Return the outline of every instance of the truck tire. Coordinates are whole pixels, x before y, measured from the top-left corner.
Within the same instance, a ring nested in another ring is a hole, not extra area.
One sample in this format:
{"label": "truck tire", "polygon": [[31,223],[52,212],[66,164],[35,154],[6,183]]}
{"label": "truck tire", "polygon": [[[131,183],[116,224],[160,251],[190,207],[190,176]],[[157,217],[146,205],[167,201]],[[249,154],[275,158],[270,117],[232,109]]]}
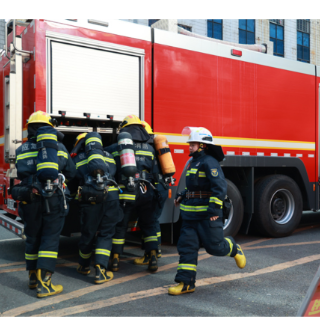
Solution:
{"label": "truck tire", "polygon": [[238,189],[234,183],[227,179],[226,180],[228,185],[227,188],[227,193],[228,197],[232,200],[232,207],[230,212],[229,217],[225,222],[223,227],[224,231],[224,236],[230,236],[234,237],[238,232],[241,226],[243,219],[244,211],[244,207],[242,197],[239,190]]}
{"label": "truck tire", "polygon": [[302,196],[299,188],[295,181],[289,177],[284,175],[271,175],[263,178],[255,185],[254,194],[254,206],[253,223],[256,230],[261,234],[270,237],[284,237],[290,235],[296,228],[301,220],[302,212]]}

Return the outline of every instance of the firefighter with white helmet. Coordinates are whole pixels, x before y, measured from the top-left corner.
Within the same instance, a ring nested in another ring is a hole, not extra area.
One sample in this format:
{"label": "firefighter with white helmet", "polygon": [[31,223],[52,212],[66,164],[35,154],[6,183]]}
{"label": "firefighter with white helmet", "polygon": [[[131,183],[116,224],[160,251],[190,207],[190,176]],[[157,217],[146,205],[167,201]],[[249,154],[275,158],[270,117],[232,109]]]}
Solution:
{"label": "firefighter with white helmet", "polygon": [[29,289],[37,289],[37,297],[42,298],[60,293],[63,289],[62,285],[52,285],[51,277],[55,270],[55,266],[58,254],[59,238],[69,209],[66,200],[66,194],[68,190],[63,182],[70,180],[76,175],[76,169],[70,156],[64,145],[59,141],[63,139],[63,134],[56,131],[53,126],[51,117],[46,112],[38,111],[30,115],[26,126],[28,131],[28,140],[16,150],[16,164],[18,179],[22,181],[11,189],[13,199],[19,200],[19,214],[24,222],[24,232],[26,236],[25,256],[26,268],[29,272]]}
{"label": "firefighter with white helmet", "polygon": [[186,189],[184,192],[177,194],[175,201],[176,206],[180,204],[180,209],[182,220],[181,231],[177,247],[180,257],[175,282],[180,283],[176,286],[170,287],[168,291],[169,295],[179,295],[195,291],[198,252],[201,242],[208,253],[215,256],[229,256],[234,258],[238,267],[242,269],[246,264],[246,258],[239,244],[238,245],[232,237],[224,237],[223,230],[223,204],[227,191],[227,183],[219,163],[224,159],[224,155],[221,146],[215,145],[211,132],[205,128],[199,127],[200,128],[185,127],[182,134],[189,134],[188,141],[190,154],[193,158],[188,165],[186,176]]}

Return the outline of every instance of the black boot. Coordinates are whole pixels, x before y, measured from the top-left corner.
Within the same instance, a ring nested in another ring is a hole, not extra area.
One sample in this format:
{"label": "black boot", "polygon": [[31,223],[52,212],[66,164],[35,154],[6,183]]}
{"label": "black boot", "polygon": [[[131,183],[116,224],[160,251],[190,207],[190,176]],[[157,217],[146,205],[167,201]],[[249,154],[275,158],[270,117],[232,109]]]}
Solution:
{"label": "black boot", "polygon": [[29,270],[29,283],[28,285],[30,289],[35,289],[37,286],[37,279],[36,270]]}
{"label": "black boot", "polygon": [[158,270],[157,259],[157,255],[156,250],[151,250],[150,254],[148,255],[150,256],[148,270],[149,270],[153,272],[157,271]]}

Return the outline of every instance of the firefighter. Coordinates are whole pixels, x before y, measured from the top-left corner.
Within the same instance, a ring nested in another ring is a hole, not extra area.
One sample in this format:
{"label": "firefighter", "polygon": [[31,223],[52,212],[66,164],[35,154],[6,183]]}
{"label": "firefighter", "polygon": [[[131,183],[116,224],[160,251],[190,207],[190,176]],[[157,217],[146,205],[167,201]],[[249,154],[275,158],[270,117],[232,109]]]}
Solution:
{"label": "firefighter", "polygon": [[[139,219],[139,225],[144,235],[144,243],[148,261],[148,268],[152,273],[158,269],[157,260],[157,253],[158,243],[155,226],[155,209],[157,205],[156,194],[152,187],[149,183],[137,183],[134,191],[128,190],[128,179],[121,175],[121,164],[118,150],[118,146],[116,143],[104,149],[114,155],[118,169],[118,181],[122,183],[123,187],[123,192],[120,197],[124,213],[124,217],[122,221],[117,224],[115,234],[112,240],[112,248],[111,271],[119,271],[119,262],[120,256],[123,252],[123,248],[125,243],[125,237],[129,219],[131,214],[137,214]],[[131,134],[134,144],[134,150],[137,169],[137,175],[138,175],[153,184],[157,180],[158,168],[155,163],[155,152],[152,146],[147,143],[150,137],[144,128],[139,117],[132,115],[128,115],[120,125],[120,133],[125,132]],[[133,263],[140,265],[146,263],[141,263],[140,258],[136,258]]]}
{"label": "firefighter", "polygon": [[170,287],[168,291],[169,295],[179,295],[196,291],[195,290],[198,251],[201,242],[209,254],[216,256],[227,256],[234,257],[236,263],[239,268],[244,268],[246,264],[246,258],[239,244],[236,244],[232,237],[224,237],[223,232],[223,201],[225,198],[227,190],[227,184],[222,170],[219,163],[224,157],[221,146],[214,145],[213,137],[209,130],[201,128],[189,128],[189,137],[188,141],[190,154],[193,158],[190,162],[187,168],[186,179],[186,189],[184,192],[177,194],[175,201],[176,206],[180,204],[180,209],[182,220],[181,231],[177,246],[180,257],[175,282],[180,283],[176,286]]}
{"label": "firefighter", "polygon": [[[71,155],[76,166],[77,172],[75,181],[76,185],[80,186],[79,193],[76,197],[80,202],[81,226],[81,235],[79,243],[79,254],[77,272],[84,275],[90,274],[90,266],[92,251],[96,233],[99,231],[97,236],[95,250],[95,284],[101,284],[113,279],[113,273],[107,269],[112,246],[112,237],[115,231],[115,226],[123,217],[122,209],[120,208],[119,197],[119,191],[117,187],[113,185],[109,186],[107,192],[94,190],[88,183],[89,168],[90,162],[96,161],[93,168],[98,171],[107,169],[108,178],[113,180],[116,173],[116,164],[112,155],[107,152],[102,150],[102,142],[98,133],[94,133],[99,136],[86,139],[87,133],[83,133],[77,136]],[[98,144],[98,150],[100,149],[103,158],[102,160],[98,153],[91,155],[86,151],[86,147],[90,144],[90,140]],[[90,192],[102,198],[89,199],[85,199]]]}
{"label": "firefighter", "polygon": [[[37,162],[38,150],[36,137],[39,130],[45,127],[53,128],[51,117],[43,111],[38,111],[30,115],[26,125],[28,133],[28,140],[16,150],[16,164],[18,179],[22,181],[12,189],[12,196],[20,200],[19,207],[19,214],[24,222],[24,232],[26,236],[25,256],[26,264],[26,268],[29,273],[29,289],[37,288],[37,297],[42,298],[60,293],[63,289],[62,285],[53,285],[51,279],[52,275],[55,270],[55,266],[58,254],[59,239],[68,210],[66,205],[64,192],[60,185],[51,197],[44,198],[37,177]],[[67,181],[73,178],[76,173],[76,168],[66,148],[60,141],[56,141],[57,137],[62,139],[64,135],[60,134],[50,136],[57,145],[57,155],[58,163],[50,164],[64,175]],[[49,146],[45,151],[49,157]],[[42,168],[47,168],[42,165]]]}
{"label": "firefighter", "polygon": [[[158,180],[155,184],[160,195],[160,201],[158,201],[155,211],[155,225],[158,243],[157,256],[158,259],[161,258],[161,230],[159,221],[164,205],[164,204],[168,197],[168,193],[169,185],[165,181],[163,176],[163,172],[161,171],[161,167],[158,162],[156,156],[156,163],[159,171]],[[148,142],[154,149],[153,141],[154,137],[154,133],[150,125],[145,121],[141,121],[150,137]],[[144,255],[138,260],[139,264],[148,264],[148,256],[146,251]],[[142,249],[144,249],[144,240],[143,242],[144,234],[142,237]]]}

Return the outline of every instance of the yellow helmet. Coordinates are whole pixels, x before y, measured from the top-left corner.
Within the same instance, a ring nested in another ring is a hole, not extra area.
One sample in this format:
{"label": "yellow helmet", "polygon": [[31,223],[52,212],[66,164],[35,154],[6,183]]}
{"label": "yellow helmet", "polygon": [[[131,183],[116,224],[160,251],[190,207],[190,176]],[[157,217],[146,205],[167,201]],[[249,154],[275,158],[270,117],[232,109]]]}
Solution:
{"label": "yellow helmet", "polygon": [[154,134],[154,132],[152,130],[151,126],[145,121],[141,121],[141,122],[148,134]]}
{"label": "yellow helmet", "polygon": [[51,125],[53,128],[53,124],[52,124],[50,115],[49,115],[45,112],[41,111],[37,111],[37,112],[32,113],[27,121],[26,127],[28,128],[28,125],[32,123],[45,123]]}
{"label": "yellow helmet", "polygon": [[127,116],[126,116],[121,124],[120,123],[120,128],[123,128],[129,125],[137,124],[139,125],[143,125],[139,117],[138,117],[134,115],[129,115]]}
{"label": "yellow helmet", "polygon": [[75,148],[79,142],[86,137],[87,133],[87,132],[80,134],[76,137],[76,141],[74,145]]}

